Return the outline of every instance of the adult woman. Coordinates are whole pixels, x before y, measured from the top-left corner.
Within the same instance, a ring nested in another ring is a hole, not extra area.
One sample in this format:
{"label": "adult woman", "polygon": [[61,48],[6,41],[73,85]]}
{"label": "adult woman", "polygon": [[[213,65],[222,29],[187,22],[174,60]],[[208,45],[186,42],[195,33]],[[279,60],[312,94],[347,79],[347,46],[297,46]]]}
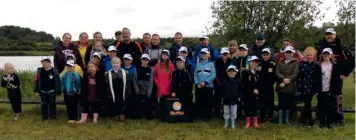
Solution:
{"label": "adult woman", "polygon": [[[66,61],[67,56],[72,55],[74,55],[76,60],[81,60],[81,58],[80,54],[78,50],[71,41],[72,36],[68,33],[64,33],[63,37],[62,35],[62,40],[64,41],[59,42],[59,44],[55,47],[54,62],[54,66],[59,72],[60,73],[62,72],[66,64],[67,59]],[[83,67],[83,62],[81,61],[76,61],[77,64],[81,67]]]}
{"label": "adult woman", "polygon": [[[77,47],[81,57],[81,62],[82,60],[83,65],[82,69],[85,69],[86,68],[85,57],[86,51],[87,49],[90,45],[88,39],[88,34],[86,32],[82,32],[82,34],[81,32],[79,36],[79,40],[76,44]],[[80,61],[79,59],[78,61]]]}
{"label": "adult woman", "polygon": [[231,59],[235,57],[238,57],[239,52],[238,47],[238,42],[236,40],[232,40],[228,43],[229,53],[229,58],[231,58]]}
{"label": "adult woman", "polygon": [[95,32],[93,35],[93,40],[94,44],[91,46],[87,47],[86,53],[85,56],[85,64],[86,64],[92,59],[94,52],[99,52],[101,54],[101,58],[102,60],[107,56],[107,52],[102,42],[102,34],[99,32]]}
{"label": "adult woman", "polygon": [[[295,47],[293,43],[290,39],[284,39],[282,43],[283,44],[282,48],[281,48],[279,53],[277,53],[275,59],[276,57],[275,62],[277,63],[284,59],[284,51],[287,46],[291,46]],[[295,50],[295,55],[298,61],[302,61],[303,59],[303,57],[300,51],[299,50]]]}

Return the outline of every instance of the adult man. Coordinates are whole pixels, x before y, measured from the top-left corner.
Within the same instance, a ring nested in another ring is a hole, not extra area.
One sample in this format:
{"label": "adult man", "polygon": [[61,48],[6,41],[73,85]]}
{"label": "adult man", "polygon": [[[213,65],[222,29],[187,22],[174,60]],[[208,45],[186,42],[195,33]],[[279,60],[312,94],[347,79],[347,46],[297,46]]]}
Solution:
{"label": "adult man", "polygon": [[248,53],[249,56],[253,56],[253,55],[258,57],[261,61],[262,59],[262,50],[265,48],[270,48],[271,52],[271,60],[274,60],[274,50],[272,48],[268,47],[266,42],[265,39],[264,34],[260,34],[256,37],[256,41],[255,44],[252,45],[249,50]]}
{"label": "adult man", "polygon": [[[355,66],[355,60],[351,53],[347,50],[338,37],[336,37],[336,31],[332,28],[328,28],[325,32],[325,39],[319,40],[317,44],[318,55],[319,57],[321,53],[324,48],[331,48],[333,52],[333,54],[335,58],[336,63],[338,63],[341,68],[341,72],[340,79],[343,80],[351,73]],[[335,117],[335,121],[342,124],[344,123],[343,113],[342,102],[342,95],[335,97],[335,99],[338,103],[339,109],[336,116]]]}
{"label": "adult man", "polygon": [[141,48],[144,53],[146,51],[144,50],[151,48],[151,34],[147,33],[144,33],[143,36],[143,42],[140,44],[142,48]]}
{"label": "adult man", "polygon": [[142,51],[141,47],[139,43],[133,40],[131,40],[131,34],[129,29],[124,27],[122,31],[123,41],[119,42],[117,46],[117,56],[121,59],[123,59],[123,56],[126,54],[130,54],[133,58],[133,64],[135,64],[137,66],[141,65],[140,64],[140,58],[143,52]]}
{"label": "adult man", "polygon": [[192,60],[193,64],[193,68],[195,69],[196,64],[198,64],[200,60],[200,55],[201,53],[200,54],[201,49],[206,48],[209,50],[210,54],[209,61],[216,61],[220,56],[219,52],[214,48],[213,48],[212,44],[209,43],[209,37],[204,35],[200,38],[201,43],[196,46],[194,55],[193,56]]}
{"label": "adult man", "polygon": [[118,47],[116,45],[120,44],[117,42],[121,42],[122,40],[122,32],[121,31],[117,31],[115,32],[115,36],[116,40],[110,45],[116,46],[114,47]]}
{"label": "adult man", "polygon": [[179,51],[180,47],[183,46],[187,47],[188,51],[188,57],[191,58],[192,56],[192,51],[190,47],[183,45],[183,38],[182,33],[178,32],[176,32],[174,36],[174,42],[169,50],[170,52],[170,58],[171,60],[175,60],[177,58]]}

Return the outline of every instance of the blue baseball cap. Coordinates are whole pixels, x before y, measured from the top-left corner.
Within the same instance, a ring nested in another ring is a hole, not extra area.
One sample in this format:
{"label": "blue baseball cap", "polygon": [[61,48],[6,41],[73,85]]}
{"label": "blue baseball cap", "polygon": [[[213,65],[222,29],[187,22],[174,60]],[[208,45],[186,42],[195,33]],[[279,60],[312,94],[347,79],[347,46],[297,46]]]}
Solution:
{"label": "blue baseball cap", "polygon": [[256,39],[259,40],[264,40],[265,38],[264,39],[264,34],[261,34],[257,35]]}

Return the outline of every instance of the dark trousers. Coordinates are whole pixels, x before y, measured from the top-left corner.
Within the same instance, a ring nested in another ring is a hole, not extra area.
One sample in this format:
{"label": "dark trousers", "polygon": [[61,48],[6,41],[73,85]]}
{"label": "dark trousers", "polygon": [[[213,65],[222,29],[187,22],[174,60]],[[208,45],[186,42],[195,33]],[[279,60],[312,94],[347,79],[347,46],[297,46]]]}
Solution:
{"label": "dark trousers", "polygon": [[55,92],[42,92],[40,93],[41,107],[42,119],[44,120],[48,120],[50,115],[51,118],[56,118],[56,105],[55,100],[56,102],[56,97],[54,93]]}
{"label": "dark trousers", "polygon": [[[257,97],[253,95],[248,95],[250,96],[245,96],[243,99],[245,116],[248,117],[257,117],[258,99]],[[252,94],[251,92],[250,94]]]}
{"label": "dark trousers", "polygon": [[189,119],[191,120],[193,117],[193,107],[194,107],[192,99],[193,99],[192,95],[178,96],[180,95],[176,96],[180,99],[184,107],[184,109],[187,114]]}
{"label": "dark trousers", "polygon": [[262,96],[261,95],[259,99],[260,101],[259,107],[260,109],[260,114],[261,118],[268,117],[270,118],[273,117],[274,109],[274,91],[273,88],[271,92],[265,92],[261,94]]}
{"label": "dark trousers", "polygon": [[215,88],[214,97],[214,115],[219,116],[220,116],[222,112],[221,113],[222,105],[222,98],[223,92],[222,88],[224,87],[218,86]]}
{"label": "dark trousers", "polygon": [[292,110],[294,105],[294,95],[289,93],[278,93],[278,108],[284,110]]}
{"label": "dark trousers", "polygon": [[15,113],[21,113],[22,109],[21,106],[22,100],[21,91],[19,90],[8,90],[8,97],[10,101],[12,108]]}
{"label": "dark trousers", "polygon": [[64,95],[64,99],[67,111],[67,113],[69,120],[78,120],[78,100],[77,95]]}
{"label": "dark trousers", "polygon": [[322,92],[317,95],[318,102],[318,108],[319,112],[318,113],[320,121],[320,125],[322,126],[331,125],[334,120],[334,113],[336,109],[335,107],[334,109],[334,99],[330,94],[329,92]]}
{"label": "dark trousers", "polygon": [[213,88],[210,88],[206,87],[200,88],[196,87],[195,89],[196,93],[196,104],[197,110],[196,108],[197,117],[198,117],[204,120],[210,120],[212,117],[213,109],[212,111],[213,105]]}
{"label": "dark trousers", "polygon": [[125,114],[124,110],[125,112],[126,105],[126,101],[125,101],[121,99],[117,99],[116,101],[109,104],[108,111],[108,113],[109,111],[108,116],[113,117],[120,115],[124,115]]}
{"label": "dark trousers", "polygon": [[127,107],[125,112],[129,118],[137,119],[147,117],[151,109],[150,104],[147,100],[148,100],[147,95],[141,95],[131,94],[127,102]]}
{"label": "dark trousers", "polygon": [[306,125],[308,119],[308,124],[311,125],[312,125],[312,109],[311,111],[312,106],[311,104],[313,96],[312,94],[307,94],[309,95],[304,95],[304,112],[303,121]]}
{"label": "dark trousers", "polygon": [[87,101],[83,106],[83,113],[89,113],[90,108],[91,110],[91,112],[96,113],[98,113],[100,111],[100,107],[101,107],[100,103],[95,101]]}

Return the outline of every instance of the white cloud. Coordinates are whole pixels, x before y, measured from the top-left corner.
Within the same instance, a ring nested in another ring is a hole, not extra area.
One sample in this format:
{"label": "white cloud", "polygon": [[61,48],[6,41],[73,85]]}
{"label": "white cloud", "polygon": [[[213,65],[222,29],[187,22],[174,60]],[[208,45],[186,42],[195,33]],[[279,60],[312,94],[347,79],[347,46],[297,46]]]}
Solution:
{"label": "white cloud", "polygon": [[[7,0],[0,3],[4,6],[0,8],[0,25],[15,25],[30,28],[39,31],[44,31],[52,34],[55,36],[60,36],[65,32],[70,32],[75,40],[81,31],[85,31],[91,34],[97,31],[102,32],[105,38],[112,38],[115,31],[120,30],[124,27],[130,28],[133,37],[140,37],[144,32],[157,33],[165,37],[172,36],[175,32],[180,31],[186,36],[199,36],[205,31],[205,27],[210,25],[208,22],[211,18],[211,11],[210,7],[212,0],[126,0],[37,0]],[[335,18],[335,15],[330,17],[330,12],[335,12],[335,10],[327,10],[328,16],[324,17],[329,21]],[[332,6],[331,0],[327,5]],[[320,24],[317,21],[316,25]]]}

